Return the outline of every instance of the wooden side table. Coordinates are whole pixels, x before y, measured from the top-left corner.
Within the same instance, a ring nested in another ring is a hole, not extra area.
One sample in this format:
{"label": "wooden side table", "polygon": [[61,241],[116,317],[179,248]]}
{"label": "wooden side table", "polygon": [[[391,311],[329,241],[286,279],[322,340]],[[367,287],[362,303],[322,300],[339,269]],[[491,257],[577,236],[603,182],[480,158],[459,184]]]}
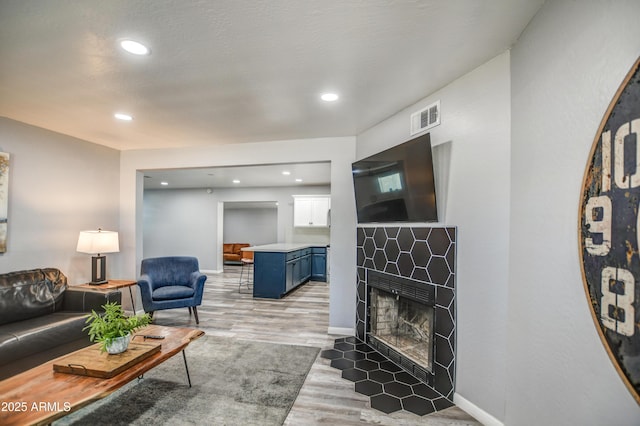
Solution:
{"label": "wooden side table", "polygon": [[132,293],[132,287],[137,285],[137,281],[127,280],[108,280],[108,282],[103,284],[93,284],[87,283],[79,285],[74,287],[97,291],[108,290],[120,289],[128,287],[130,295],[133,310],[135,315],[136,311],[135,304],[135,300]]}

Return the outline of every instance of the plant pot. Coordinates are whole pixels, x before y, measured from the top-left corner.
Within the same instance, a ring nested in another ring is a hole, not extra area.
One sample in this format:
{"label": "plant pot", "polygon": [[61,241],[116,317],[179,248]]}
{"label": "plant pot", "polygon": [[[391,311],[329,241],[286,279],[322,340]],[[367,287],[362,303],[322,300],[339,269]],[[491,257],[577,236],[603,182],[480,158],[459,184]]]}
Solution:
{"label": "plant pot", "polygon": [[130,341],[131,335],[127,334],[126,336],[120,337],[115,338],[111,340],[111,342],[106,345],[106,351],[110,354],[118,354],[124,352],[128,347]]}

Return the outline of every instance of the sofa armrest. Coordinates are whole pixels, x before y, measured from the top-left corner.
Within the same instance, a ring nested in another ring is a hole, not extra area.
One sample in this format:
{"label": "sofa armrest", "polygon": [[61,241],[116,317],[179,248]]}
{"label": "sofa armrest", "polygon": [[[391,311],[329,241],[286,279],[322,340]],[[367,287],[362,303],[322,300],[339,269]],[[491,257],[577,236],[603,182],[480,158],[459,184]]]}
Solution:
{"label": "sofa armrest", "polygon": [[94,310],[98,312],[102,312],[102,305],[111,302],[121,303],[121,292],[116,290],[104,291],[95,291],[69,286],[64,294],[63,305],[63,310],[67,311],[82,312],[90,312]]}

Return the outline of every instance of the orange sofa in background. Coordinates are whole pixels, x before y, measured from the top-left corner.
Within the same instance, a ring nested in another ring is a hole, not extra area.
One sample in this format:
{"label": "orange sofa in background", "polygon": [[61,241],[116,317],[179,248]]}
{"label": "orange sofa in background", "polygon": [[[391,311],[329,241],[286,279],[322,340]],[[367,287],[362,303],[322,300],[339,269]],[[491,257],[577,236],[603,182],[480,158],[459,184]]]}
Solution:
{"label": "orange sofa in background", "polygon": [[247,243],[223,243],[223,262],[235,263],[239,264],[243,256],[242,248],[251,246]]}

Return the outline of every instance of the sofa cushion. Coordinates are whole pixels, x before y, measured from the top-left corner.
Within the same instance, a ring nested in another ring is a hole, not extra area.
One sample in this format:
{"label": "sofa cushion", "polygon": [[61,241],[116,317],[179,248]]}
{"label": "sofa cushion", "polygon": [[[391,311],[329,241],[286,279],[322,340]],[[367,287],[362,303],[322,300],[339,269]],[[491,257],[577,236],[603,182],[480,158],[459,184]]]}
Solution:
{"label": "sofa cushion", "polygon": [[234,244],[234,248],[233,250],[234,254],[241,255],[242,253],[241,249],[250,246],[250,244],[244,243],[236,243]]}
{"label": "sofa cushion", "polygon": [[0,334],[0,365],[22,357],[45,351],[62,344],[84,338],[88,339],[88,334],[83,329],[87,317],[86,313],[57,312],[55,313],[4,325]]}
{"label": "sofa cushion", "polygon": [[7,324],[48,314],[61,310],[64,293],[67,287],[67,278],[59,269],[49,268],[39,269],[13,272],[0,275],[0,324]]}
{"label": "sofa cushion", "polygon": [[194,289],[190,287],[186,286],[165,286],[156,289],[153,291],[152,296],[153,300],[169,300],[187,298],[193,297],[195,293]]}

